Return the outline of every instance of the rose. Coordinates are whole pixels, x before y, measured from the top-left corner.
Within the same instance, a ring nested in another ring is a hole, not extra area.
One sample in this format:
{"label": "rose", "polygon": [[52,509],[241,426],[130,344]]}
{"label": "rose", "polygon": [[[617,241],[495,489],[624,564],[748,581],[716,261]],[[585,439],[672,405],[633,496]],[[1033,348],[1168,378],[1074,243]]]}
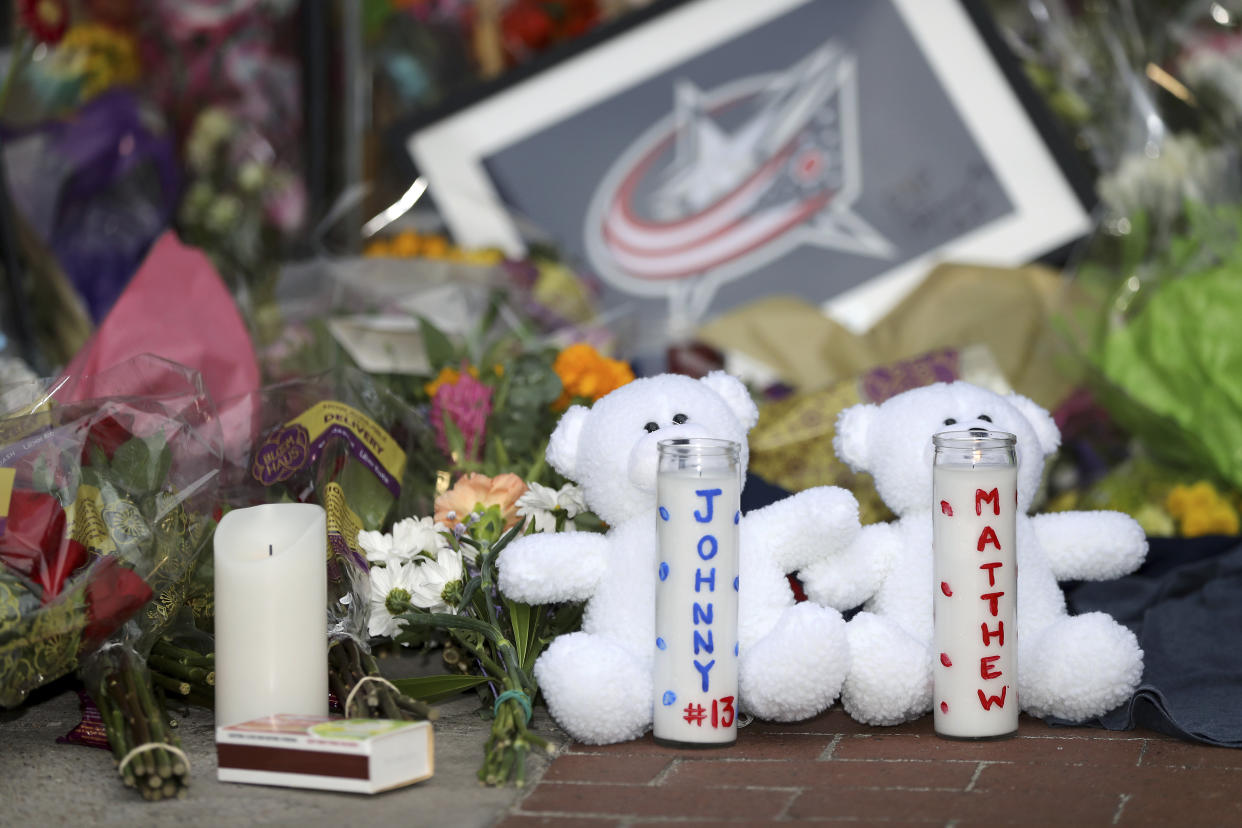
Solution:
{"label": "rose", "polygon": [[12,492],[9,514],[0,541],[0,560],[12,570],[28,578],[42,588],[42,600],[45,605],[59,594],[66,580],[87,561],[87,549],[76,540],[64,536],[66,518],[64,510],[54,497],[45,493],[17,489]]}
{"label": "rose", "polygon": [[93,454],[93,449],[99,449],[110,463],[118,447],[129,440],[132,436],[132,430],[120,421],[117,417],[109,415],[91,423],[84,442],[80,458],[82,465],[92,464]]}

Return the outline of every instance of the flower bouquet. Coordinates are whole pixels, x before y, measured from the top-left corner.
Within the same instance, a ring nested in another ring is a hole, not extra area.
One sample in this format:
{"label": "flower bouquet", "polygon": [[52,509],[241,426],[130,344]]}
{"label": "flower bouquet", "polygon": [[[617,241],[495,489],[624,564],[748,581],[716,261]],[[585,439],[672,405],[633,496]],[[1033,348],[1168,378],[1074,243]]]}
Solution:
{"label": "flower bouquet", "polygon": [[[180,794],[189,768],[166,724],[167,718],[145,663],[153,645],[176,620],[202,552],[214,526],[211,514],[220,466],[219,439],[210,402],[198,375],[180,366],[146,356],[90,380],[92,389],[112,389],[111,396],[64,403],[79,378],[64,378],[37,405],[14,412],[4,420],[0,500],[7,509],[0,549],[0,705],[15,706],[33,689],[77,669],[101,713],[122,779],[150,800]],[[125,394],[139,382],[149,391],[141,397]]]}
{"label": "flower bouquet", "polygon": [[370,562],[369,600],[366,609],[368,634],[406,645],[441,643],[450,674],[396,680],[396,685],[411,696],[434,701],[474,687],[480,694],[492,725],[478,779],[487,785],[525,784],[525,759],[530,751],[551,749],[546,741],[528,728],[539,691],[533,675],[533,665],[551,638],[578,628],[582,605],[531,606],[506,598],[497,591],[496,557],[521,532],[571,530],[584,509],[581,493],[570,483],[557,491],[533,482],[530,488],[510,472],[492,478],[469,472],[437,500],[435,516],[399,520],[389,533],[363,532],[357,537]]}

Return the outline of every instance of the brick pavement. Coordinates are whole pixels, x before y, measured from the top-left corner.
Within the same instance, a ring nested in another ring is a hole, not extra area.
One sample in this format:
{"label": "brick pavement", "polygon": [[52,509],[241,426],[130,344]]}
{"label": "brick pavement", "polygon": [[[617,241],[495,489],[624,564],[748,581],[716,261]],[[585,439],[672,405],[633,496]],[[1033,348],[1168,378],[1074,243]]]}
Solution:
{"label": "brick pavement", "polygon": [[892,729],[860,726],[837,707],[814,719],[796,724],[755,723],[741,730],[736,746],[703,752],[657,746],[649,736],[629,743],[599,747],[572,743],[553,761],[536,786],[517,802],[500,824],[503,828],[534,826],[635,826],[674,823],[753,825],[793,822],[851,822],[857,824],[971,826],[1021,825],[1242,826],[1242,751],[1192,744],[1147,731],[1110,732],[1092,728],[1056,728],[1023,716],[1016,738],[991,742],[948,741],[934,736],[930,716]]}

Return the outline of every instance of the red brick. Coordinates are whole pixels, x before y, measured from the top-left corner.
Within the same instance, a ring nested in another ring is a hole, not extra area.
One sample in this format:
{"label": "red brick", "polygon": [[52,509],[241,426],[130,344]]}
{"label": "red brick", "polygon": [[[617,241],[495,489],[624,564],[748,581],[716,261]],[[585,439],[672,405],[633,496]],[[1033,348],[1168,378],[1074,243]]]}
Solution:
{"label": "red brick", "polygon": [[841,739],[832,752],[832,759],[920,759],[969,761],[1044,762],[1069,765],[1083,763],[1102,765],[1137,766],[1144,740],[1091,739],[1078,736],[1018,737],[993,741],[961,741],[945,739],[933,735],[923,736],[886,734],[873,736],[848,736]]}
{"label": "red brick", "polygon": [[976,771],[977,763],[961,762],[897,761],[828,761],[824,762],[786,761],[705,761],[686,760],[677,763],[660,784],[667,786],[808,788],[838,789],[855,787],[876,788],[939,788],[964,790]]}
{"label": "red brick", "polygon": [[518,814],[510,814],[496,824],[496,828],[536,828],[536,826],[551,826],[551,828],[575,828],[575,826],[586,826],[586,828],[608,828],[625,824],[614,817],[608,818],[594,818],[577,816],[571,817],[541,816]]}
{"label": "red brick", "polygon": [[698,817],[706,819],[774,819],[783,812],[791,796],[788,791],[772,790],[691,789],[679,788],[542,782],[520,803],[523,814],[658,817]]}
{"label": "red brick", "polygon": [[677,757],[693,759],[704,758],[734,759],[741,758],[759,759],[766,758],[791,759],[798,758],[812,760],[819,758],[832,742],[833,736],[826,734],[778,733],[749,733],[747,728],[739,732],[738,742],[726,747],[697,749],[691,748],[674,748],[657,745],[650,734],[640,739],[612,745],[594,746],[575,744],[568,750],[568,755],[585,754]]}
{"label": "red brick", "polygon": [[1152,739],[1147,742],[1140,764],[1145,767],[1166,766],[1191,767],[1242,768],[1242,750],[1184,742]]}
{"label": "red brick", "polygon": [[623,784],[648,784],[674,760],[665,756],[630,755],[626,756],[572,753],[563,755],[552,762],[543,776],[544,780],[562,782],[597,782]]}
{"label": "red brick", "polygon": [[1238,793],[1242,780],[1236,780],[1230,790],[1205,790],[1192,783],[1190,790],[1174,790],[1172,785],[1151,786],[1137,790],[1121,808],[1117,824],[1123,826],[1164,826],[1175,825],[1181,828],[1210,827],[1242,824],[1242,798]]}
{"label": "red brick", "polygon": [[894,821],[960,824],[967,821],[983,824],[1029,824],[1046,826],[1064,824],[1107,824],[1115,811],[1114,801],[1106,797],[1087,798],[1079,797],[1063,801],[1055,797],[1026,795],[1015,796],[1011,793],[968,791],[853,789],[833,791],[816,789],[804,792],[791,806],[787,814],[794,819],[830,819],[888,823]]}

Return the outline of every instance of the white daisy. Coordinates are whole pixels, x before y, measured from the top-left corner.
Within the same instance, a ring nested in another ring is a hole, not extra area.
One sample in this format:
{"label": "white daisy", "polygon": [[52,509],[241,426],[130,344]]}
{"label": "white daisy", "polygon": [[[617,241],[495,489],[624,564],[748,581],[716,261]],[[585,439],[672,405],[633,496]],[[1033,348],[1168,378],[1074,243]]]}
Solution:
{"label": "white daisy", "polygon": [[393,610],[400,611],[399,602],[412,599],[418,578],[415,565],[395,562],[383,567],[373,567],[370,571],[370,615],[368,625],[368,634],[373,637],[392,637],[403,631],[394,616]]}
{"label": "white daisy", "polygon": [[559,507],[565,510],[567,517],[571,520],[579,514],[587,510],[583,490],[578,486],[572,483],[566,483],[557,493],[557,503]]}
{"label": "white daisy", "polygon": [[364,552],[369,563],[374,564],[388,565],[407,562],[412,556],[395,543],[393,535],[376,531],[364,530],[358,532],[357,542]]}
{"label": "white daisy", "polygon": [[556,490],[535,482],[530,482],[526,492],[521,495],[516,502],[518,516],[533,519],[536,532],[550,532],[555,530],[556,518],[554,513],[558,506],[558,494]]}
{"label": "white daisy", "polygon": [[393,527],[392,532],[395,547],[408,551],[410,558],[422,554],[434,559],[442,549],[449,548],[449,543],[442,533],[447,530],[444,525],[436,522],[433,517],[414,518],[410,517],[397,522]]}
{"label": "white daisy", "polygon": [[410,592],[411,603],[432,613],[443,612],[454,612],[460,600],[464,577],[463,555],[450,547],[441,550],[435,559],[424,559],[413,567],[416,571],[412,580],[413,586]]}

